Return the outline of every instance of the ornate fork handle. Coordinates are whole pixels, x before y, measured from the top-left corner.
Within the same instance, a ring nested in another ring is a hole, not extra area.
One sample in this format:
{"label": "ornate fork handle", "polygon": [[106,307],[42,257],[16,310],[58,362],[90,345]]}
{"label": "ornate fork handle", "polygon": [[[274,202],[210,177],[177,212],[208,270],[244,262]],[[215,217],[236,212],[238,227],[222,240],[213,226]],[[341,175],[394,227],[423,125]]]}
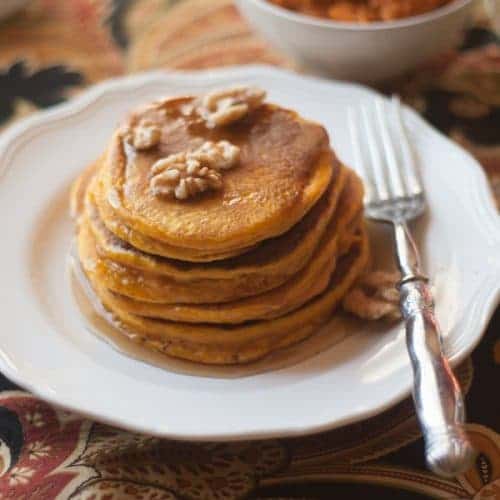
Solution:
{"label": "ornate fork handle", "polygon": [[434,303],[427,279],[421,272],[418,251],[405,222],[397,220],[393,223],[398,264],[402,275],[400,286],[400,304],[406,327],[406,340],[414,374],[414,385],[413,396],[417,415],[420,422],[425,442],[428,466],[436,473],[445,476],[454,476],[468,468],[473,460],[474,452],[464,428],[465,412],[463,399],[459,385],[442,351],[440,330],[434,312]]}

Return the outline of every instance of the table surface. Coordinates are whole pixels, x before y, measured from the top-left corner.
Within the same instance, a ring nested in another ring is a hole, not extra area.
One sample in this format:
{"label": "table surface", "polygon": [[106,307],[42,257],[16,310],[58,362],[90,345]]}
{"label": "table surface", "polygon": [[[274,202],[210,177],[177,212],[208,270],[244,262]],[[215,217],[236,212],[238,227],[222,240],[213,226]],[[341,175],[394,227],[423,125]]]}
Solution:
{"label": "table surface", "polygon": [[[500,370],[500,313],[498,309],[479,347],[456,371],[467,395],[468,431],[480,454],[470,471],[453,479],[439,479],[424,468],[422,443],[410,399],[369,420],[320,435],[291,439],[232,444],[178,443],[118,430],[57,409],[18,388],[0,374],[0,497],[20,499],[86,498],[106,499],[204,499],[265,498],[339,499],[376,498],[407,499],[431,498],[500,500],[500,400],[498,389]],[[23,11],[0,24],[0,128],[32,112],[62,102],[92,83],[114,76],[158,67],[188,69],[259,62],[294,68],[293,62],[274,52],[245,25],[229,0],[35,0]],[[486,21],[479,15],[475,26],[467,32],[460,50],[443,56],[405,78],[383,85],[383,91],[398,93],[431,122],[473,153],[484,167],[500,203],[500,40]]]}

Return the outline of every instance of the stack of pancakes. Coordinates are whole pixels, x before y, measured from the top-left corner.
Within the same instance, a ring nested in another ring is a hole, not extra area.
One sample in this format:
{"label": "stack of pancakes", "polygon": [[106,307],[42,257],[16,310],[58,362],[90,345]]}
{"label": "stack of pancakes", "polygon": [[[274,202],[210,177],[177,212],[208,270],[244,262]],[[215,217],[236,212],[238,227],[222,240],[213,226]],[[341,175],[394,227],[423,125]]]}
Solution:
{"label": "stack of pancakes", "polygon": [[[136,342],[169,355],[202,363],[229,364],[248,362],[308,337],[330,318],[335,308],[367,265],[368,246],[362,215],[362,184],[354,172],[340,164],[332,152],[324,128],[302,118],[295,112],[267,103],[261,103],[233,122],[218,127],[208,123],[196,111],[197,96],[161,100],[134,113],[113,136],[105,153],[79,177],[73,186],[72,207],[78,221],[77,246],[80,264],[98,299],[112,315],[121,332]],[[240,149],[236,166],[223,172],[221,189],[199,193],[186,199],[160,195],[151,189],[152,167],[159,159],[197,149],[205,141],[227,141]],[[160,131],[159,139],[149,148],[137,148],[125,137],[144,122]]]}

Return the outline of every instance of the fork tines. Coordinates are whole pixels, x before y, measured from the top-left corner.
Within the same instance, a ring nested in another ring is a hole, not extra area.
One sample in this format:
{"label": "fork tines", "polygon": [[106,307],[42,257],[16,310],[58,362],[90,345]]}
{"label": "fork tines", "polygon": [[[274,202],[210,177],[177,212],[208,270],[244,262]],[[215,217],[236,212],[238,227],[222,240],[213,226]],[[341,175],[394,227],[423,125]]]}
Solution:
{"label": "fork tines", "polygon": [[389,102],[380,97],[364,103],[358,108],[348,108],[348,124],[355,157],[355,167],[364,180],[366,193],[365,204],[389,202],[398,199],[407,199],[421,196],[423,192],[416,166],[416,163],[403,120],[400,99],[394,95]]}

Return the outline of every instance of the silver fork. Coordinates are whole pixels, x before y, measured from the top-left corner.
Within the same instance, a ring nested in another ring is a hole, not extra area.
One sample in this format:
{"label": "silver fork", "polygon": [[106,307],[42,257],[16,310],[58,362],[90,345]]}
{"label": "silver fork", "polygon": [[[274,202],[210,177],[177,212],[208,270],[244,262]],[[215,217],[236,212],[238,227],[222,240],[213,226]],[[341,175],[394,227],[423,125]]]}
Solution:
{"label": "silver fork", "polygon": [[357,169],[365,181],[365,213],[368,218],[391,224],[394,231],[395,250],[401,275],[399,286],[401,311],[405,322],[407,347],[411,361],[414,376],[413,399],[425,442],[427,465],[437,474],[447,477],[454,476],[470,467],[475,454],[464,429],[465,409],[460,387],[442,350],[442,342],[439,327],[434,311],[434,303],[428,281],[421,268],[418,250],[409,230],[407,223],[423,214],[426,206],[423,189],[405,128],[399,99],[393,97],[390,104],[378,97],[373,103],[361,105],[359,109],[349,108],[348,121]]}

